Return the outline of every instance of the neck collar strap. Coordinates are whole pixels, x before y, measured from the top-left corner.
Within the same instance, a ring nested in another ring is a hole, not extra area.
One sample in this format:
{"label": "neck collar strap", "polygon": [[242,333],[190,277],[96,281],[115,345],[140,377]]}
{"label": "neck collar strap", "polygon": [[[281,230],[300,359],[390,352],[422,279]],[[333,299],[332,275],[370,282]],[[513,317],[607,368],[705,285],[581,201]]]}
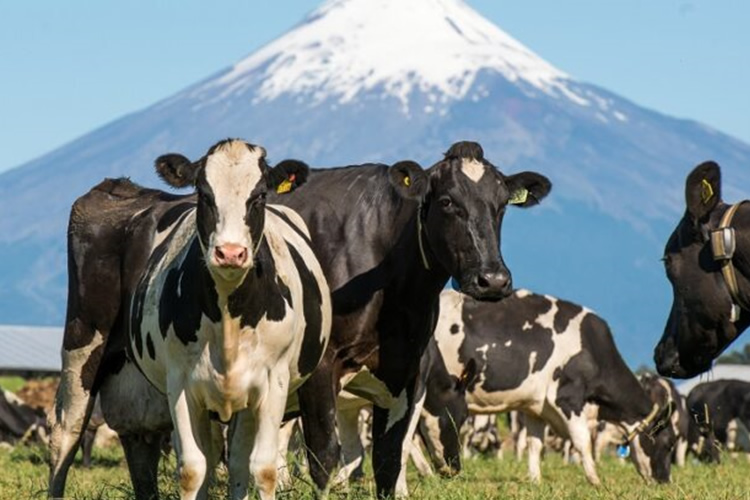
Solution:
{"label": "neck collar strap", "polygon": [[724,214],[717,229],[711,231],[710,236],[711,246],[714,260],[720,262],[722,274],[729,290],[732,301],[731,317],[731,321],[735,322],[739,319],[741,308],[750,312],[750,305],[741,298],[739,291],[739,286],[737,280],[735,268],[732,261],[736,248],[735,230],[731,225],[732,220],[737,211],[746,201],[742,201],[731,206]]}

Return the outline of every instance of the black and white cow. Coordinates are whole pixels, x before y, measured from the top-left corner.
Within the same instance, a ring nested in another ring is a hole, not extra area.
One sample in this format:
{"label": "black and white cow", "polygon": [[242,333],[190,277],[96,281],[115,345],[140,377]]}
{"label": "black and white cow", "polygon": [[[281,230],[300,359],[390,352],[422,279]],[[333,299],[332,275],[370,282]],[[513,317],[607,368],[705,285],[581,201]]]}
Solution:
{"label": "black and white cow", "polygon": [[750,204],[728,205],[721,200],[721,170],[715,162],[705,162],[694,169],[688,176],[686,182],[686,212],[669,238],[664,251],[664,262],[667,276],[673,288],[673,302],[663,335],[655,349],[654,358],[659,374],[675,378],[688,378],[708,370],[713,362],[750,324]]}
{"label": "black and white cow", "polygon": [[[465,142],[454,144],[440,161],[425,171],[413,162],[401,162],[390,166],[373,164],[311,171],[306,187],[273,200],[297,210],[309,228],[313,248],[331,288],[334,315],[331,340],[315,373],[298,391],[313,479],[323,489],[341,456],[335,428],[336,399],[341,378],[366,366],[385,386],[395,404],[374,410],[374,466],[378,495],[392,495],[400,467],[401,447],[420,388],[417,383],[420,359],[437,319],[438,295],[449,278],[454,277],[464,291],[478,298],[499,299],[511,292],[511,278],[500,254],[500,229],[507,205],[533,206],[548,194],[551,187],[546,177],[528,171],[506,177],[486,160],[479,144]],[[116,187],[102,186],[94,196],[123,208],[111,208],[107,226],[83,209],[73,211],[73,240],[70,244],[74,300],[70,301],[63,350],[64,363],[69,366],[67,387],[75,388],[75,394],[58,393],[59,399],[74,398],[78,412],[58,423],[56,439],[69,450],[76,444],[93,395],[102,388],[103,409],[110,425],[126,437],[123,441],[136,490],[143,498],[155,494],[159,451],[154,433],[164,432],[166,406],[132,366],[123,363],[124,338],[119,311],[122,296],[132,292],[120,286],[119,270],[130,265],[120,242],[128,239],[129,220],[146,208],[175,216],[174,207],[195,200],[142,190],[123,193]],[[64,488],[67,456],[58,452],[52,456],[50,491],[60,495]],[[123,420],[119,429],[106,415]]]}
{"label": "black and white cow", "polygon": [[[559,436],[570,438],[574,447],[581,455],[586,478],[593,484],[599,483],[592,454],[588,410],[595,409],[598,419],[618,424],[629,438],[638,472],[647,480],[669,481],[671,453],[675,436],[669,422],[671,405],[660,406],[653,403],[620,356],[608,327],[602,319],[583,307],[563,300],[519,290],[503,301],[495,303],[480,302],[450,289],[441,295],[440,317],[434,334],[448,373],[456,379],[468,370],[477,372],[466,392],[465,400],[471,413],[495,413],[516,409],[525,412],[529,446],[529,463],[531,479],[540,479],[539,459],[546,421]],[[455,427],[461,422],[447,411],[426,416],[419,425],[437,468],[450,467],[457,457]]]}
{"label": "black and white cow", "polygon": [[699,458],[706,461],[719,463],[720,459],[720,448],[728,446],[731,423],[737,419],[746,428],[750,428],[750,382],[729,379],[702,383],[695,386],[688,395],[687,401],[688,409],[697,423],[697,439],[695,439],[695,451]]}
{"label": "black and white cow", "polygon": [[38,438],[43,441],[46,437],[45,426],[46,428],[46,419],[43,411],[39,409],[34,408],[27,404],[12,392],[0,389],[0,442],[5,443],[14,444],[24,439],[33,438]]}
{"label": "black and white cow", "polygon": [[673,462],[680,467],[684,466],[689,443],[688,439],[691,417],[687,407],[686,398],[679,393],[671,380],[653,374],[645,373],[639,377],[641,384],[644,388],[652,401],[662,407],[666,405],[672,405],[673,410],[670,417],[670,421],[676,440],[673,457]]}
{"label": "black and white cow", "polygon": [[[133,239],[123,244],[147,253],[142,272],[132,277],[135,284],[124,297],[132,297],[129,309],[122,310],[129,318],[129,357],[157,390],[166,395],[175,433],[181,495],[182,499],[206,498],[207,475],[220,459],[223,441],[218,423],[211,420],[211,415],[225,422],[233,418],[234,433],[229,443],[229,478],[232,499],[247,498],[251,474],[263,500],[275,497],[277,432],[283,419],[288,394],[297,389],[317,365],[327,344],[331,323],[330,293],[322,271],[314,255],[305,224],[290,208],[266,205],[266,192],[290,181],[285,169],[280,176],[265,163],[266,150],[239,140],[225,140],[214,145],[203,158],[193,163],[183,156],[172,154],[157,158],[156,167],[160,176],[173,187],[196,186],[198,204],[162,205],[134,214],[128,226]],[[295,182],[305,181],[306,165],[295,164]],[[63,418],[69,407],[58,404],[55,413]],[[79,211],[87,200],[75,204]]]}

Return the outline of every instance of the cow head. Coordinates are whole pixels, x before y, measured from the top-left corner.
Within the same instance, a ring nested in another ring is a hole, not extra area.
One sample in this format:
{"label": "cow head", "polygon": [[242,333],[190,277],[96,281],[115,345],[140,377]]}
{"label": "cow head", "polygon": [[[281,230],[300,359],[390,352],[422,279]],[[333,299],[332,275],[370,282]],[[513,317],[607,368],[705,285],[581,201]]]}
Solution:
{"label": "cow head", "polygon": [[664,254],[664,262],[667,276],[673,288],[673,302],[663,335],[655,349],[654,357],[658,371],[662,375],[679,378],[688,378],[710,369],[712,362],[750,323],[750,315],[743,311],[738,320],[733,322],[732,314],[733,300],[721,272],[721,263],[715,261],[710,240],[710,231],[718,226],[720,217],[728,207],[721,200],[721,177],[719,165],[707,161],[695,168],[689,175],[686,182],[686,212],[667,242]]}
{"label": "cow head", "polygon": [[156,160],[156,172],[170,186],[178,188],[194,186],[198,195],[196,219],[198,237],[205,257],[206,264],[214,279],[232,284],[241,281],[254,264],[254,256],[261,243],[265,220],[266,190],[288,191],[306,181],[308,168],[305,164],[291,160],[283,162],[274,168],[267,166],[265,149],[240,140],[231,139],[218,142],[198,161],[192,162],[180,154],[169,154],[161,156]]}
{"label": "cow head", "polygon": [[[473,383],[477,376],[477,366],[474,360],[470,358],[460,378],[446,374],[448,370],[440,370],[437,374],[435,369],[431,369],[423,412],[419,424],[419,432],[425,444],[433,464],[440,474],[447,476],[452,476],[460,472],[462,450],[461,429],[469,416],[468,408],[465,400],[467,388]],[[442,357],[438,360],[442,364]]]}
{"label": "cow head", "polygon": [[631,457],[640,475],[648,481],[653,480],[660,483],[666,483],[670,481],[672,452],[677,438],[670,418],[677,407],[671,399],[667,404],[663,405],[655,417],[644,430],[635,435],[630,442],[631,448]]}
{"label": "cow head", "polygon": [[713,424],[709,409],[705,404],[689,410],[690,416],[688,423],[688,444],[690,449],[701,462],[708,463],[720,463],[721,451],[721,447],[714,431]]}
{"label": "cow head", "polygon": [[477,299],[497,299],[506,297],[512,290],[511,276],[501,256],[500,247],[501,226],[506,207],[510,204],[525,207],[534,206],[550,192],[551,184],[547,178],[537,173],[525,172],[509,176],[503,174],[484,158],[481,145],[471,142],[459,142],[450,147],[444,158],[425,172],[412,163],[395,164],[391,169],[391,183],[404,194],[420,200],[419,229],[421,250],[427,265],[441,265],[457,282],[461,291]]}

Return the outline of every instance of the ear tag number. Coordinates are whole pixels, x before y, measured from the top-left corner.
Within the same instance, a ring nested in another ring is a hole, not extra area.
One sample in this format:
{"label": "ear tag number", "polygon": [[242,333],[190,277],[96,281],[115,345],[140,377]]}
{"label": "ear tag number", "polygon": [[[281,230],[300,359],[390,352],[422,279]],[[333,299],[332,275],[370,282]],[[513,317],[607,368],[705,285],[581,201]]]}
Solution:
{"label": "ear tag number", "polygon": [[282,194],[290,192],[292,190],[293,184],[296,178],[296,174],[292,174],[278,185],[276,191],[278,194]]}
{"label": "ear tag number", "polygon": [[703,179],[701,185],[701,199],[703,204],[707,204],[711,199],[713,197],[714,193],[713,189],[710,183],[705,179]]}
{"label": "ear tag number", "polygon": [[528,198],[529,192],[526,188],[520,188],[512,193],[510,198],[508,204],[518,205],[525,204]]}

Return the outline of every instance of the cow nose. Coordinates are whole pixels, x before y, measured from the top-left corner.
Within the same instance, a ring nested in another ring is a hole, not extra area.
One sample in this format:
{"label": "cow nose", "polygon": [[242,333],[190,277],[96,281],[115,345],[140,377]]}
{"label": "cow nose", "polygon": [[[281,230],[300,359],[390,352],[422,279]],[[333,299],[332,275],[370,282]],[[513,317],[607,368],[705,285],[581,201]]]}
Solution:
{"label": "cow nose", "polygon": [[486,273],[479,273],[476,278],[476,284],[479,290],[484,293],[490,293],[507,295],[510,291],[511,279],[509,273],[503,272],[490,272]]}
{"label": "cow nose", "polygon": [[241,267],[247,261],[248,255],[247,248],[243,246],[235,244],[223,244],[214,248],[214,256],[218,265],[222,267]]}

